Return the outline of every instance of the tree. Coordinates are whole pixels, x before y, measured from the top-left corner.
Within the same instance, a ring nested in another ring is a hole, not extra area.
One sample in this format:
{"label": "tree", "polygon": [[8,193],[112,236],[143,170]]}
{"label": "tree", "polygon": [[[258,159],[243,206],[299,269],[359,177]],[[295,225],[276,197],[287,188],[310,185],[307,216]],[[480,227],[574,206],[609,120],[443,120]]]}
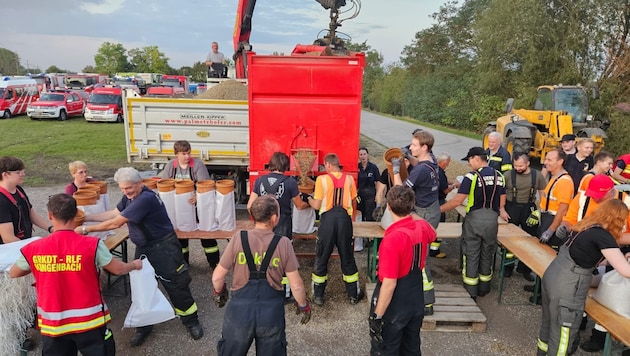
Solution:
{"label": "tree", "polygon": [[207,80],[207,72],[208,68],[205,64],[205,62],[198,61],[193,64],[193,65],[190,70],[191,71],[186,74],[187,75],[191,76],[191,79],[196,82],[205,83]]}
{"label": "tree", "polygon": [[0,74],[5,75],[17,75],[22,69],[19,63],[19,57],[17,53],[4,48],[0,48]]}
{"label": "tree", "polygon": [[128,70],[129,64],[125,49],[121,43],[104,42],[97,51],[97,53],[94,57],[95,64],[95,71],[99,73],[105,73],[112,76],[117,72],[123,72]]}
{"label": "tree", "polygon": [[57,66],[56,65],[52,65],[46,69],[45,72],[48,73],[66,73],[69,71],[61,69]]}
{"label": "tree", "polygon": [[385,75],[383,67],[382,69],[383,59],[382,54],[377,51],[372,49],[367,43],[367,41],[360,43],[350,43],[346,44],[346,48],[351,51],[358,52],[365,52],[366,66],[363,75],[363,84],[362,103],[369,108],[373,109],[376,104],[373,102],[374,96],[370,94],[375,89],[375,85],[381,81]]}
{"label": "tree", "polygon": [[130,62],[133,71],[139,72],[158,73],[174,73],[168,63],[169,58],[166,57],[164,53],[161,52],[157,46],[148,46],[141,48],[135,48],[128,51],[128,54],[130,58]]}
{"label": "tree", "polygon": [[90,65],[86,65],[83,69],[82,72],[85,73],[97,73],[97,72],[94,66]]}

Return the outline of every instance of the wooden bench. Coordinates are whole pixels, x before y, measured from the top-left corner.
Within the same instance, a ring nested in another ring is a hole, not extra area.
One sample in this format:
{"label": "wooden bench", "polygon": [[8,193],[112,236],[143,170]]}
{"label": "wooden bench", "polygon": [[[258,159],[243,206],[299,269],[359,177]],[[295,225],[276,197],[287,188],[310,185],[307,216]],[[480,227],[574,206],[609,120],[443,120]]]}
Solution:
{"label": "wooden bench", "polygon": [[[556,252],[546,244],[541,244],[536,237],[503,236],[499,236],[499,243],[505,248],[502,254],[502,261],[505,257],[505,249],[509,250],[522,262],[532,269],[537,276],[535,290],[537,290],[540,283],[540,279],[548,267],[556,256]],[[612,337],[630,348],[630,320],[605,307],[596,301],[591,297],[592,292],[596,289],[592,288],[586,300],[585,307],[585,312],[597,323],[603,326],[608,332],[606,338],[603,355],[608,356],[611,354],[612,346]],[[501,277],[499,288],[499,303],[501,303],[502,281]]]}
{"label": "wooden bench", "polygon": [[[105,245],[113,255],[120,258],[124,262],[128,262],[128,249],[127,240],[129,236],[127,225],[124,225],[117,229],[113,230],[114,234],[107,236],[104,242]],[[123,283],[123,295],[116,295],[108,294],[112,296],[127,296],[129,292],[127,281],[128,275],[114,276],[111,273],[107,272],[107,286],[108,290],[121,279]]]}

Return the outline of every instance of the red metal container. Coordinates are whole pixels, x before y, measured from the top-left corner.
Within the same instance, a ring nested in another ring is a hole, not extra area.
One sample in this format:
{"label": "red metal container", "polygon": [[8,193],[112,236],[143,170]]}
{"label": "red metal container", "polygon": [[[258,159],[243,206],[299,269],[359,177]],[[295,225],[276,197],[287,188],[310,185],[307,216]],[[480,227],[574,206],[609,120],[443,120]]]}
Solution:
{"label": "red metal container", "polygon": [[299,151],[310,152],[315,156],[309,175],[321,174],[318,167],[323,164],[323,157],[329,153],[337,153],[344,171],[357,178],[363,69],[365,65],[364,53],[353,53],[347,56],[324,56],[303,54],[297,51],[299,45],[291,56],[255,55],[248,56],[249,111],[250,133],[250,185],[260,175],[267,173],[265,166],[274,152],[279,151],[286,153],[291,159],[291,171],[287,175],[298,175],[295,157]]}

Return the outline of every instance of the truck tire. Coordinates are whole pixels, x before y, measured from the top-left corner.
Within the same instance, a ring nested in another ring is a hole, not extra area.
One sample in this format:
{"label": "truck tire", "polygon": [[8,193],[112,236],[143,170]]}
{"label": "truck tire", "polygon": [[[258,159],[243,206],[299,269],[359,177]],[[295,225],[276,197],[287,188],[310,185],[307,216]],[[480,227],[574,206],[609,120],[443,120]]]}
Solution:
{"label": "truck tire", "polygon": [[122,114],[118,114],[116,121],[116,123],[123,123],[124,121]]}
{"label": "truck tire", "polygon": [[62,121],[66,121],[68,117],[68,116],[65,110],[61,109],[63,110],[60,110],[60,114],[59,115],[58,120]]}
{"label": "truck tire", "polygon": [[512,135],[509,135],[506,140],[506,148],[512,157],[516,151],[517,152],[525,153],[529,155],[531,147],[529,140],[524,138],[516,138]]}
{"label": "truck tire", "polygon": [[496,126],[494,126],[490,125],[492,126],[487,126],[483,133],[482,138],[482,146],[484,149],[488,148],[488,135],[491,133],[496,131]]}
{"label": "truck tire", "polygon": [[2,117],[2,119],[7,119],[11,118],[11,113],[9,109],[6,109],[3,114]]}

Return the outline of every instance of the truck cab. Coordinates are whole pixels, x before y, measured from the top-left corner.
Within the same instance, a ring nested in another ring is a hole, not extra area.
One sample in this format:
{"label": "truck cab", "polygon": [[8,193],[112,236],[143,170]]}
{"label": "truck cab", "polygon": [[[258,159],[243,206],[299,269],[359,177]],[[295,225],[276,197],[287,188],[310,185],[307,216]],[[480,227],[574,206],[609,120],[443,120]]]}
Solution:
{"label": "truck cab", "polygon": [[29,104],[39,99],[39,90],[36,80],[25,78],[5,77],[0,79],[0,118],[6,119],[16,115],[20,115],[25,113]]}
{"label": "truck cab", "polygon": [[189,88],[189,80],[187,76],[173,75],[163,75],[162,78],[162,86],[168,86],[173,88],[175,94],[186,94],[190,93]]}
{"label": "truck cab", "polygon": [[121,123],[124,121],[123,117],[122,88],[109,85],[102,87],[98,87],[93,90],[87,105],[84,115],[87,122],[116,122]]}

